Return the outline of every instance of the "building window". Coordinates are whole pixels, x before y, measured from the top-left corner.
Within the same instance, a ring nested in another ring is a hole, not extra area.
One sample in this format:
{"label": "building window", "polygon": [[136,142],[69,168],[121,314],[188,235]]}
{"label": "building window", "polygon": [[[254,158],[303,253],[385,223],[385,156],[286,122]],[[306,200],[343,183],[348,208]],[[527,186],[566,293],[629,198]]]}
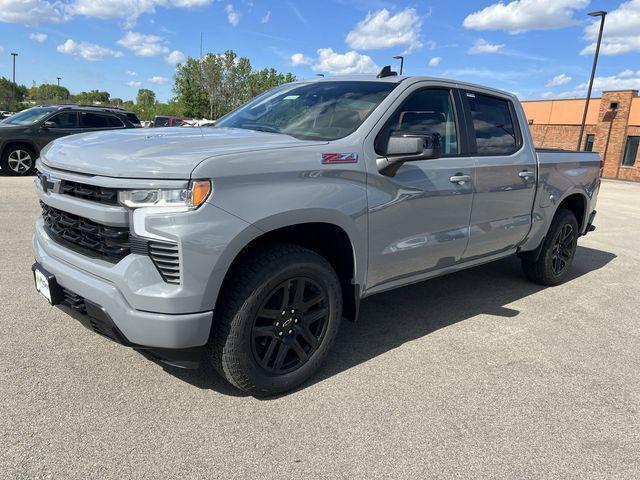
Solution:
{"label": "building window", "polygon": [[640,143],[640,136],[628,136],[626,146],[622,162],[622,166],[634,166]]}
{"label": "building window", "polygon": [[584,150],[589,152],[593,151],[593,147],[595,139],[595,135],[593,134],[587,134],[585,144]]}

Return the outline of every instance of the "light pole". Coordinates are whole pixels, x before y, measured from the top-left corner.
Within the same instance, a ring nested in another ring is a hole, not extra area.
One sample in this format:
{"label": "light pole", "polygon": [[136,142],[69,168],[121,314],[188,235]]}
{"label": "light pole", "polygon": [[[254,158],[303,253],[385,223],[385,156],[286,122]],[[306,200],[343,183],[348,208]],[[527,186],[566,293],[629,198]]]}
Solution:
{"label": "light pole", "polygon": [[57,79],[57,85],[59,88],[60,84],[60,81],[62,77],[56,77]]}
{"label": "light pole", "polygon": [[392,57],[395,59],[400,60],[400,70],[399,75],[402,75],[403,71],[404,56],[399,55]]}
{"label": "light pole", "polygon": [[13,58],[13,81],[14,85],[16,83],[15,70],[16,58],[18,55],[18,53],[12,52],[11,54]]}
{"label": "light pole", "polygon": [[577,150],[581,150],[582,141],[591,94],[594,80],[601,42],[605,20],[607,12],[605,11],[597,11],[588,13],[589,16],[596,17],[601,17],[599,32],[596,47],[588,90],[581,124],[578,141]]}

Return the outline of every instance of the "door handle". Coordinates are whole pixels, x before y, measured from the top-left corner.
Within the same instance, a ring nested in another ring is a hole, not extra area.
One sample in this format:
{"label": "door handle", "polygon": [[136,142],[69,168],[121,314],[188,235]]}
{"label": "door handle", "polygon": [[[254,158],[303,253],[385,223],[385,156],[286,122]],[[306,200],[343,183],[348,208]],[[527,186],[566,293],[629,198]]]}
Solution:
{"label": "door handle", "polygon": [[530,172],[526,170],[519,172],[519,174],[518,174],[520,178],[527,179],[535,174],[533,173],[535,172]]}
{"label": "door handle", "polygon": [[460,185],[464,185],[466,183],[471,181],[471,176],[469,175],[465,175],[460,173],[450,177],[450,182],[453,183]]}

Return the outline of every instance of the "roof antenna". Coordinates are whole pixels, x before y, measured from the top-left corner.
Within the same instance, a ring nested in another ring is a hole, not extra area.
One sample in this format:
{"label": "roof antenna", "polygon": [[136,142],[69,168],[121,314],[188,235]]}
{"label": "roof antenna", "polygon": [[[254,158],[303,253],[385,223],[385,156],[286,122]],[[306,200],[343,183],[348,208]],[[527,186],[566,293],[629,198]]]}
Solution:
{"label": "roof antenna", "polygon": [[397,72],[391,70],[391,68],[388,64],[386,67],[385,65],[377,76],[377,78],[383,78],[393,76],[397,76]]}

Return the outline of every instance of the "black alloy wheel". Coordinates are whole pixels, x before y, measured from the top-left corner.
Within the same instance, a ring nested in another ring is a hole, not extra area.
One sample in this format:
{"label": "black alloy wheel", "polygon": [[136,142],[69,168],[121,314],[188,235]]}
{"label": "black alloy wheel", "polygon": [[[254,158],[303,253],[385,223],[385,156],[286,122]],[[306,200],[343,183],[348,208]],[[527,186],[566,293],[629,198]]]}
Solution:
{"label": "black alloy wheel", "polygon": [[209,358],[212,366],[230,383],[246,393],[258,396],[268,396],[293,389],[307,380],[317,371],[326,358],[338,332],[342,313],[342,286],[334,268],[325,258],[316,252],[298,245],[272,244],[250,250],[237,263],[229,274],[215,308],[209,344]]}
{"label": "black alloy wheel", "polygon": [[291,372],[299,368],[308,361],[321,343],[326,332],[329,311],[327,303],[327,292],[316,282],[309,278],[298,277],[285,280],[270,293],[258,312],[252,331],[254,357],[259,365],[265,370],[278,375]]}
{"label": "black alloy wheel", "polygon": [[559,208],[554,217],[536,258],[522,257],[522,265],[525,275],[532,281],[541,285],[552,286],[560,284],[568,278],[577,248],[577,242],[579,235],[578,223],[574,213],[564,208]]}
{"label": "black alloy wheel", "polygon": [[551,256],[553,273],[556,275],[560,275],[572,258],[575,248],[575,232],[571,224],[565,224],[555,236]]}

